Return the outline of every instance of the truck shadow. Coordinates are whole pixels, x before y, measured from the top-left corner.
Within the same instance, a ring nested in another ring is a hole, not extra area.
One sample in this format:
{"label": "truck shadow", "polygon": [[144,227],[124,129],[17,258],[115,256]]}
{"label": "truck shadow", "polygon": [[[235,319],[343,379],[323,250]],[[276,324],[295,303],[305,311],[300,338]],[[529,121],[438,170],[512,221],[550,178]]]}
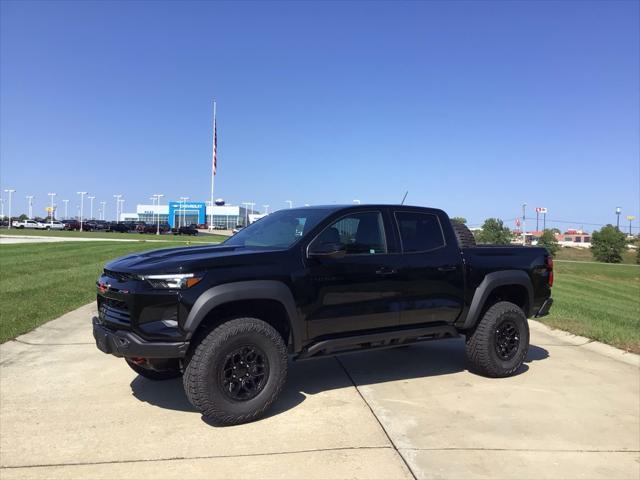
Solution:
{"label": "truck shadow", "polygon": [[[275,416],[295,407],[304,401],[307,396],[330,390],[351,387],[354,381],[358,386],[374,385],[387,382],[454,374],[468,370],[469,365],[465,357],[463,338],[458,338],[417,344],[405,347],[343,355],[339,357],[334,357],[290,363],[287,383],[279,398],[269,412],[267,417]],[[139,400],[161,408],[181,411],[196,412],[195,408],[188,401],[184,393],[181,379],[156,382],[137,376],[130,384],[133,396]],[[550,353],[542,347],[531,345],[525,362],[515,375],[521,375],[529,369],[528,364],[547,359]]]}

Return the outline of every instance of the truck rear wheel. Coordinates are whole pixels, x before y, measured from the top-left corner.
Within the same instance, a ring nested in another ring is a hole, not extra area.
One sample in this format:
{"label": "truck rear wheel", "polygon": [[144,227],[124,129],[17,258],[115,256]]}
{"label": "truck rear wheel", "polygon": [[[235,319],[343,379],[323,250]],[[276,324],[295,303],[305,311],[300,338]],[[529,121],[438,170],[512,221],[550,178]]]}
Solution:
{"label": "truck rear wheel", "polygon": [[286,346],[282,337],[272,326],[261,320],[254,318],[238,318],[226,322],[209,332],[193,350],[186,366],[183,379],[186,396],[193,405],[209,420],[218,425],[231,425],[249,422],[257,419],[265,413],[277,398],[286,380],[288,359]]}
{"label": "truck rear wheel", "polygon": [[510,302],[498,302],[487,310],[473,332],[466,337],[466,353],[475,370],[484,375],[491,377],[506,377],[515,373],[521,366],[527,354],[529,343],[529,329],[526,316],[520,307]]}

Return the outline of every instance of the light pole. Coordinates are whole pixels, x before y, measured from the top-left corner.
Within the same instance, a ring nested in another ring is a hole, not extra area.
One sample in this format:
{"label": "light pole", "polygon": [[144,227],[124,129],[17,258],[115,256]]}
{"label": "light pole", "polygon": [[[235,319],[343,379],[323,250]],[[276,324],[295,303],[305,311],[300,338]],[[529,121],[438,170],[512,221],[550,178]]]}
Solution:
{"label": "light pole", "polygon": [[188,199],[189,201],[189,197],[180,197],[181,203],[181,214],[182,218],[181,223],[182,225],[180,226],[185,226],[185,222],[186,218],[185,211],[186,206],[185,204]]}
{"label": "light pole", "polygon": [[119,215],[120,199],[122,196],[121,194],[117,194],[112,196],[116,199],[116,213],[115,220],[116,218],[116,223],[119,223]]}
{"label": "light pole", "polygon": [[123,210],[125,199],[123,198],[122,198],[118,199],[118,200],[120,212],[120,217],[122,217],[124,209]]}
{"label": "light pole", "polygon": [[354,199],[353,202],[355,204],[356,204],[360,205],[361,203],[362,202],[358,199]]}
{"label": "light pole", "polygon": [[0,198],[0,219],[1,217],[4,221],[4,199],[2,198]]}
{"label": "light pole", "polygon": [[68,199],[64,199],[62,200],[65,206],[65,212],[64,216],[65,220],[68,219],[68,204],[69,200]]}
{"label": "light pole", "polygon": [[289,204],[289,207],[291,210],[293,202],[291,200],[287,200],[284,202]]}
{"label": "light pole", "polygon": [[105,221],[105,213],[106,203],[105,201],[101,201],[100,203],[101,207],[101,220]]}
{"label": "light pole", "polygon": [[11,212],[12,198],[12,194],[17,191],[14,189],[5,189],[4,191],[9,194],[8,211],[9,209],[9,218],[8,229],[10,229],[12,220],[11,219]]}
{"label": "light pole", "polygon": [[622,211],[621,207],[616,207],[615,214],[616,212],[617,218],[617,229],[620,230],[619,225],[620,219],[620,215]]}
{"label": "light pole", "polygon": [[86,195],[88,193],[83,191],[82,192],[78,192],[76,193],[80,195],[80,230],[82,233],[83,229],[83,205],[84,195]]}
{"label": "light pole", "polygon": [[526,208],[527,204],[523,202],[522,207],[522,213],[523,211],[522,220],[522,225],[523,245],[526,245]]}
{"label": "light pole", "polygon": [[264,207],[265,211],[265,212],[263,213],[268,214],[268,209],[270,205],[266,204],[267,205],[261,205]]}
{"label": "light pole", "polygon": [[54,207],[54,203],[53,205],[54,199],[54,197],[58,194],[54,193],[49,193],[47,194],[51,197],[50,206],[50,224],[53,225]]}
{"label": "light pole", "polygon": [[28,195],[30,196],[26,196],[27,202],[28,200],[28,215],[29,219],[32,219],[32,209],[34,196],[32,195]]}
{"label": "light pole", "polygon": [[89,196],[87,197],[90,201],[90,217],[92,220],[94,219],[93,214],[93,201],[95,198],[95,196]]}
{"label": "light pole", "polygon": [[154,194],[152,197],[156,200],[157,200],[156,214],[157,220],[157,230],[156,235],[160,235],[159,224],[160,224],[159,219],[159,213],[160,199],[165,195],[161,194]]}
{"label": "light pole", "polygon": [[626,217],[629,222],[629,237],[632,237],[632,224],[631,226],[633,219],[634,221],[636,217],[632,215],[629,215]]}

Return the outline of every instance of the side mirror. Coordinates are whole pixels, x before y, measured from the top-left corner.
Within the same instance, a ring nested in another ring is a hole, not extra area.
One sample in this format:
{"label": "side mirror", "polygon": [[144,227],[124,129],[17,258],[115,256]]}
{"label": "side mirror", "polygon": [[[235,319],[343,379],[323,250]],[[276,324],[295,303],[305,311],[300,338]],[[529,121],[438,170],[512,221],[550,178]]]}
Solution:
{"label": "side mirror", "polygon": [[345,256],[346,252],[345,246],[341,243],[317,243],[315,242],[309,246],[308,255],[309,258],[341,258]]}

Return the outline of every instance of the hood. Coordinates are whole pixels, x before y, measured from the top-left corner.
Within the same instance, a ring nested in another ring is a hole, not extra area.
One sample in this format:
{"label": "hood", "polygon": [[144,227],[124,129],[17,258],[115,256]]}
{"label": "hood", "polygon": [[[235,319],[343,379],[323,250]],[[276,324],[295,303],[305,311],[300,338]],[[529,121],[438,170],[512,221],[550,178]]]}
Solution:
{"label": "hood", "polygon": [[132,254],[115,259],[105,265],[105,269],[111,270],[116,272],[142,274],[191,272],[206,269],[210,267],[223,264],[230,265],[249,262],[247,255],[261,255],[274,250],[256,250],[244,247],[232,246],[207,246],[193,246],[161,249]]}

